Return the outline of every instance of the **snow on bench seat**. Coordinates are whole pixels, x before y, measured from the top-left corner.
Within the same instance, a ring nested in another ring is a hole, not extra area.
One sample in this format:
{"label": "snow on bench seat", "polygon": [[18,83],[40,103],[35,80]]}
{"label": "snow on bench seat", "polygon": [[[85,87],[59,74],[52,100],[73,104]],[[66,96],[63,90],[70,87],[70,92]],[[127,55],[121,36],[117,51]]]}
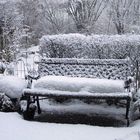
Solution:
{"label": "snow on bench seat", "polygon": [[114,93],[118,92],[122,93],[125,92],[124,85],[124,81],[122,80],[118,80],[100,79],[86,78],[76,77],[58,76],[46,76],[41,78],[35,82],[33,88],[31,89],[45,89],[49,90],[66,91],[73,92],[73,94],[80,92],[98,93]]}
{"label": "snow on bench seat", "polygon": [[41,78],[34,83],[34,87],[31,89],[25,89],[24,92],[25,95],[29,94],[30,95],[44,96],[51,97],[64,97],[62,96],[68,97],[75,98],[73,97],[80,98],[92,98],[90,97],[97,98],[119,98],[121,99],[129,97],[131,98],[131,93],[127,92],[125,92],[124,87],[124,81],[120,80],[99,79],[85,78],[75,77],[57,76],[46,76]]}

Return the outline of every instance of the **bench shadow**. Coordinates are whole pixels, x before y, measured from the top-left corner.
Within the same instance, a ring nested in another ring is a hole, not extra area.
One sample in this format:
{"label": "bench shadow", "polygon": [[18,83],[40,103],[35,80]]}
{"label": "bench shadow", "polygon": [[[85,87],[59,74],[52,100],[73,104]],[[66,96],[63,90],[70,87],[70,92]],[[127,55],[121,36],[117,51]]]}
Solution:
{"label": "bench shadow", "polygon": [[[84,114],[70,113],[66,112],[68,113],[60,113],[62,114],[55,112],[56,113],[52,112],[44,112],[40,115],[35,116],[35,117],[34,121],[43,122],[55,123],[70,124],[84,124],[96,126],[114,127],[126,127],[126,122],[125,118],[124,120],[115,118],[116,117],[101,115],[88,115]],[[124,118],[124,115],[123,117]]]}

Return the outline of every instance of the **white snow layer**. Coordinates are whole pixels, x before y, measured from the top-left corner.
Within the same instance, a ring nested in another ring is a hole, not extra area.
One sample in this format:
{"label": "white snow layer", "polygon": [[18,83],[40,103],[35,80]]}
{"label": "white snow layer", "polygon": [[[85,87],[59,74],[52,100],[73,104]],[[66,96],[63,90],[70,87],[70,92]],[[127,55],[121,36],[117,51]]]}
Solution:
{"label": "white snow layer", "polygon": [[11,98],[20,98],[22,94],[23,89],[27,87],[27,84],[25,80],[23,79],[17,78],[19,77],[9,76],[0,76],[0,92],[4,93]]}
{"label": "white snow layer", "polygon": [[124,81],[120,80],[114,80],[102,79],[84,78],[75,77],[57,76],[46,76],[41,78],[34,83],[34,88],[41,89],[53,90],[62,91],[79,92],[99,93],[107,93],[124,92]]}
{"label": "white snow layer", "polygon": [[28,140],[77,140],[139,140],[140,126],[140,121],[137,121],[133,123],[130,127],[125,127],[119,128],[121,127],[116,128],[110,127],[103,127],[84,125],[76,124],[65,124],[45,123],[47,122],[42,123],[38,122],[28,121],[23,120],[19,114],[15,113],[6,113],[0,112],[0,126],[1,124],[0,131],[0,136],[1,140]]}

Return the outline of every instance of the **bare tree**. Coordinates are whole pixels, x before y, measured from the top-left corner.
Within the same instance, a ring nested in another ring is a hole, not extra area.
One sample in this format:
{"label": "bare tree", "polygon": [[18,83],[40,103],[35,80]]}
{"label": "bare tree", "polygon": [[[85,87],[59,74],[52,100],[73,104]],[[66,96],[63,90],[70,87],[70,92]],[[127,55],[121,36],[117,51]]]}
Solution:
{"label": "bare tree", "polygon": [[140,0],[135,0],[134,3],[134,5],[132,9],[133,11],[133,18],[132,16],[133,20],[133,24],[135,25],[139,24],[140,20]]}
{"label": "bare tree", "polygon": [[128,29],[129,30],[134,33],[138,33],[139,35],[140,31],[140,0],[134,0],[131,10],[131,16],[130,14],[131,24]]}
{"label": "bare tree", "polygon": [[65,27],[68,26],[64,23],[69,19],[66,18],[68,18],[67,14],[64,9],[63,4],[61,7],[61,3],[57,1],[45,0],[43,0],[43,2],[41,8],[42,12],[40,16],[42,19],[40,20],[41,24],[41,25],[44,29],[44,31],[47,29],[46,33],[49,30],[51,30],[51,33],[56,34],[60,33],[64,33],[65,31]]}
{"label": "bare tree", "polygon": [[[21,14],[23,19],[22,22],[23,22],[22,25],[23,23],[23,28],[25,27],[29,27],[30,30],[29,31],[30,35],[29,44],[36,44],[38,43],[38,39],[40,36],[39,27],[40,29],[39,20],[40,13],[39,8],[39,0],[20,0],[22,1],[18,1],[17,4],[19,14]],[[26,46],[28,45],[26,44],[25,44]]]}
{"label": "bare tree", "polygon": [[68,6],[67,11],[70,16],[71,16],[74,21],[77,28],[77,31],[81,32],[85,31],[83,32],[89,32],[90,28],[93,27],[93,26],[100,16],[105,8],[108,2],[108,0],[69,0],[68,2]]}
{"label": "bare tree", "polygon": [[112,20],[114,24],[118,34],[122,34],[125,33],[125,29],[128,24],[129,24],[129,20],[131,13],[131,7],[134,1],[135,0],[111,0],[109,1],[110,5],[110,8],[109,15],[111,15],[111,20]]}

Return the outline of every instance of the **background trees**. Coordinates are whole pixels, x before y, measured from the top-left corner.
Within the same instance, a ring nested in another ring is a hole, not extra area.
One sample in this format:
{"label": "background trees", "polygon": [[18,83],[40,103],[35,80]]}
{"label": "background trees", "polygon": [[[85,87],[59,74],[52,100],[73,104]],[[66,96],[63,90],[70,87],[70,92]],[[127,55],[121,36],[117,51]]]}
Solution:
{"label": "background trees", "polygon": [[[64,1],[56,0],[6,0],[4,1],[0,1],[0,50],[1,56],[0,54],[0,59],[5,59],[9,61],[13,60],[18,52],[23,48],[27,48],[33,45],[37,45],[39,43],[39,39],[44,35],[60,34],[71,33],[77,33],[77,32],[85,34],[128,34],[128,33],[139,34],[140,32],[140,0],[62,0]],[[103,51],[97,47],[98,53]]]}
{"label": "background trees", "polygon": [[132,23],[129,22],[131,22],[130,20],[132,15],[131,14],[131,10],[132,10],[131,8],[133,4],[133,1],[135,0],[111,0],[109,1],[110,5],[110,9],[109,13],[111,17],[111,19],[113,23],[115,26],[116,30],[118,34],[124,34],[126,29],[126,25],[127,26]]}
{"label": "background trees", "polygon": [[76,26],[78,32],[89,32],[91,28],[93,28],[95,23],[101,15],[106,6],[107,6],[108,0],[69,0],[68,2],[67,11],[69,15],[70,15],[74,22]]}
{"label": "background trees", "polygon": [[48,33],[51,34],[55,34],[62,33],[66,32],[67,28],[67,23],[68,25],[67,21],[68,19],[67,14],[64,9],[65,5],[64,5],[58,1],[44,0],[42,0],[42,2],[40,6],[40,12],[41,10],[40,17],[40,24],[42,27],[42,31],[46,32],[48,35]]}
{"label": "background trees", "polygon": [[7,2],[0,3],[0,24],[1,22],[0,27],[0,42],[1,42],[0,46],[0,50],[1,56],[0,54],[1,59],[7,59],[5,60],[10,61],[14,58],[12,58],[14,53],[15,53],[16,49],[12,47],[15,47],[13,46],[12,46],[14,39],[18,36],[14,36],[12,35],[16,32],[14,31],[20,30],[21,26],[21,23],[22,19],[20,15],[18,13],[16,7],[16,3],[9,1],[5,1]]}

